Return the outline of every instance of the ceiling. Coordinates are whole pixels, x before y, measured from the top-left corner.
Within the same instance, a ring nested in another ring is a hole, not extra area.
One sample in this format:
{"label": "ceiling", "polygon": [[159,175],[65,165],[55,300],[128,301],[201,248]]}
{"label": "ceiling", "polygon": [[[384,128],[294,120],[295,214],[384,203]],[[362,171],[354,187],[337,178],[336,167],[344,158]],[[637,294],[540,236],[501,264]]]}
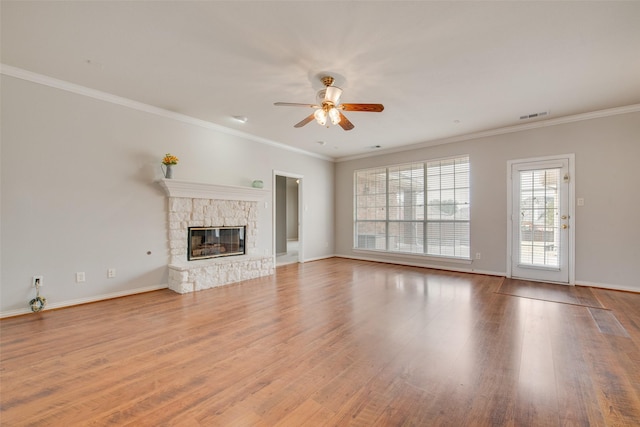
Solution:
{"label": "ceiling", "polygon": [[[286,1],[40,2],[1,1],[1,63],[217,124],[255,137],[336,159],[431,142],[522,124],[520,116],[549,111],[544,120],[640,103],[640,2],[558,2]],[[323,87],[318,76],[332,74],[343,91],[343,103],[384,103],[385,109],[382,113],[345,112],[356,128],[346,133],[338,126],[323,127],[313,122],[298,130],[292,126],[311,113],[311,109],[273,106],[274,101],[314,103],[316,91]],[[239,123],[232,116],[247,116],[247,123]]]}

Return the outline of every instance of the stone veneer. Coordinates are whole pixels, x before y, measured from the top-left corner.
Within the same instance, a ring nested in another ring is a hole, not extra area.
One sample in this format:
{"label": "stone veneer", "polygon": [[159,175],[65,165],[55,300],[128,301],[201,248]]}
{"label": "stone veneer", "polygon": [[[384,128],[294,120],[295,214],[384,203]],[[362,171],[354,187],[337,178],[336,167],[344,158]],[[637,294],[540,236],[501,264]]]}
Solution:
{"label": "stone veneer", "polygon": [[[182,294],[274,274],[274,261],[272,256],[257,255],[258,211],[258,200],[262,200],[268,192],[251,188],[220,186],[173,180],[160,180],[169,196],[169,241],[170,253],[169,276],[169,288]],[[232,256],[190,261],[187,260],[187,243],[188,227],[246,226],[245,245],[246,255]]]}

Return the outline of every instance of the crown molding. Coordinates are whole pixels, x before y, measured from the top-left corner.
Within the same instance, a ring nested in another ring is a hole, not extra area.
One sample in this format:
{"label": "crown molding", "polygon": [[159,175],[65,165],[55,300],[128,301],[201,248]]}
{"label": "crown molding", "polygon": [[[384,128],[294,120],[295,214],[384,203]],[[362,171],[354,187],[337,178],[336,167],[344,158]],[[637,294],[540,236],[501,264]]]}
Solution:
{"label": "crown molding", "polygon": [[636,112],[640,112],[640,104],[634,104],[632,105],[619,107],[556,118],[538,121],[531,123],[521,124],[467,134],[446,138],[428,141],[420,143],[382,150],[371,153],[342,157],[335,159],[335,162],[342,162],[400,152],[408,151],[440,145],[511,133],[540,128],[553,126],[582,121]]}
{"label": "crown molding", "polygon": [[243,138],[277,148],[316,158],[333,162],[334,158],[322,155],[304,150],[254,135],[219,125],[214,123],[164,109],[90,88],[29,71],[19,68],[0,63],[0,74],[51,87],[84,96],[156,115],[227,134]]}
{"label": "crown molding", "polygon": [[47,76],[4,64],[0,63],[0,74],[28,81],[130,108],[227,134],[243,138],[277,148],[332,162],[342,162],[413,150],[452,143],[540,128],[606,117],[629,113],[640,112],[640,104],[636,104],[591,112],[498,128],[446,138],[427,141],[420,143],[363,154],[335,158],[311,152],[254,135],[229,128],[210,122],[143,103]]}

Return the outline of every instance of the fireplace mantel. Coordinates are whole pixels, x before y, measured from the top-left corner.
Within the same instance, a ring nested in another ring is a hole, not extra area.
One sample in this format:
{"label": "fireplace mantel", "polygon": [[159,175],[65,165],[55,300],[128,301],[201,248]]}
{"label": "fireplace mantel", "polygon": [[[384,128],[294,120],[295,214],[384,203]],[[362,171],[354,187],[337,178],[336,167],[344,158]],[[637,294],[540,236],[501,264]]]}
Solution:
{"label": "fireplace mantel", "polygon": [[158,181],[165,190],[168,197],[195,198],[221,200],[260,201],[265,200],[271,192],[268,190],[249,187],[229,186],[172,179],[161,179]]}

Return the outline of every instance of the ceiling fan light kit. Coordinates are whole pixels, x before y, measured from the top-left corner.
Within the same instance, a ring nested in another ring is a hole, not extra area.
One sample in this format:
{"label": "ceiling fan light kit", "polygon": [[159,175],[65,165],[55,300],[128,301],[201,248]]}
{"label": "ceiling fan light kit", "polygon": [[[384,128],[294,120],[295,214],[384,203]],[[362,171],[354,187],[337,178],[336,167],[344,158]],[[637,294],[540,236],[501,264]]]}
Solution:
{"label": "ceiling fan light kit", "polygon": [[339,124],[339,123],[341,120],[340,114],[338,110],[335,108],[331,108],[328,113],[331,121],[333,125]]}
{"label": "ceiling fan light kit", "polygon": [[324,109],[319,109],[315,111],[314,116],[318,124],[322,125],[323,127],[326,123],[327,115]]}
{"label": "ceiling fan light kit", "polygon": [[295,103],[277,102],[273,105],[280,106],[297,106],[315,108],[316,111],[293,126],[297,128],[302,127],[315,119],[318,124],[325,127],[328,117],[333,125],[340,125],[346,131],[353,129],[354,125],[347,119],[341,111],[380,112],[384,110],[384,106],[380,104],[340,104],[340,98],[343,92],[341,88],[333,86],[334,78],[330,76],[325,76],[320,79],[326,87],[317,93],[317,100],[319,105]]}
{"label": "ceiling fan light kit", "polygon": [[335,105],[338,105],[340,97],[342,93],[342,89],[334,86],[328,86],[324,92],[324,101],[331,102]]}

